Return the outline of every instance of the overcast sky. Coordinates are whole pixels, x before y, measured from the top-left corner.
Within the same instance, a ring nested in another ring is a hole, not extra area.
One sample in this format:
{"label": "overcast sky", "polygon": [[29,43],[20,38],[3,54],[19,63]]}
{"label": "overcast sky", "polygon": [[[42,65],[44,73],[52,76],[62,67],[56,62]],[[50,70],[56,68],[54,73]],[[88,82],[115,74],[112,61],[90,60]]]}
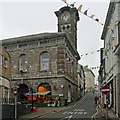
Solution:
{"label": "overcast sky", "polygon": [[[35,34],[47,32],[57,32],[57,18],[54,12],[59,10],[62,7],[67,5],[62,1],[60,0],[5,0],[1,0],[0,5],[0,39],[4,39],[9,38],[22,36],[27,35]],[[100,65],[100,57],[99,52],[96,51],[103,47],[103,41],[101,40],[101,36],[103,28],[103,25],[102,25],[94,20],[79,12],[80,21],[78,23],[77,28],[78,30],[77,35],[78,47],[78,51],[80,55],[83,55],[80,60],[79,63],[83,65],[88,65],[89,68],[94,67],[96,67]],[[108,8],[109,2],[109,0],[67,0],[67,3],[72,4],[70,3],[76,2],[74,7],[78,8],[81,4],[83,5],[81,11],[83,12],[88,9],[88,13],[87,11],[88,16],[93,15],[91,14],[95,15],[93,19],[98,18],[100,22],[104,24]],[[96,76],[98,73],[98,69],[94,69],[93,72],[94,72]]]}

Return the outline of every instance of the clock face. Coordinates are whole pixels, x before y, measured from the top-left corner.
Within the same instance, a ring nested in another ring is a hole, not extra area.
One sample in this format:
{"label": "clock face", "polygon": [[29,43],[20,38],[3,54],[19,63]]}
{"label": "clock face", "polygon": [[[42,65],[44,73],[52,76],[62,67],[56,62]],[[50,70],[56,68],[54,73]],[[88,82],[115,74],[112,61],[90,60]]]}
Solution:
{"label": "clock face", "polygon": [[70,16],[67,12],[65,15],[64,13],[61,17],[63,21],[69,21],[70,17]]}

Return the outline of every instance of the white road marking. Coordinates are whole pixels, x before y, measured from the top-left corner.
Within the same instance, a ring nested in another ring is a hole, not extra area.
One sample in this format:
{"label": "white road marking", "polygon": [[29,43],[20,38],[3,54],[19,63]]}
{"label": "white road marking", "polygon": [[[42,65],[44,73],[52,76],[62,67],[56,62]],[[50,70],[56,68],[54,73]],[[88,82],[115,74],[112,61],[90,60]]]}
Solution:
{"label": "white road marking", "polygon": [[82,115],[83,113],[83,115],[87,114],[86,110],[85,112],[84,109],[75,109],[72,111],[66,111],[62,114],[66,114],[70,115],[68,114],[77,115]]}
{"label": "white road marking", "polygon": [[[72,117],[72,115],[65,117],[61,119],[58,120],[65,120],[63,119],[67,120],[70,120]],[[67,118],[69,119],[66,119]]]}

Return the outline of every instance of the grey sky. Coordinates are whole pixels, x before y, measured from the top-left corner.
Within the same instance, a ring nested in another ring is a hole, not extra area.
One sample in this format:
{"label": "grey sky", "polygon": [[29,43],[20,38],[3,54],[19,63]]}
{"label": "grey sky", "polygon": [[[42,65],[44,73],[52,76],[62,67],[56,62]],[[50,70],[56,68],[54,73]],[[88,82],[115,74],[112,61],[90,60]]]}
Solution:
{"label": "grey sky", "polygon": [[[0,39],[4,39],[8,38],[17,37],[25,35],[35,34],[47,32],[57,32],[57,18],[54,13],[54,12],[58,10],[62,7],[66,5],[63,1],[59,0],[43,0],[45,1],[37,0],[24,0],[24,3],[23,0],[4,0],[4,2],[1,1],[0,4]],[[78,37],[77,35],[78,41],[78,50],[79,54],[83,56],[79,62],[83,65],[87,65],[90,67],[94,67],[99,66],[100,62],[99,52],[95,52],[102,47],[103,43],[103,42],[100,38],[102,33],[103,27],[102,25],[95,21],[89,18],[83,14],[79,13],[80,19],[77,26],[78,30]],[[94,18],[98,18],[100,22],[104,23],[109,3],[109,0],[103,0],[95,2],[95,0],[67,0],[70,4],[74,2],[76,2],[74,6],[78,8],[82,3],[82,9],[81,11],[83,12],[88,9],[88,14],[89,16],[93,14],[96,15]],[[93,71],[96,75],[98,69],[94,69]],[[84,54],[88,53],[88,55]]]}

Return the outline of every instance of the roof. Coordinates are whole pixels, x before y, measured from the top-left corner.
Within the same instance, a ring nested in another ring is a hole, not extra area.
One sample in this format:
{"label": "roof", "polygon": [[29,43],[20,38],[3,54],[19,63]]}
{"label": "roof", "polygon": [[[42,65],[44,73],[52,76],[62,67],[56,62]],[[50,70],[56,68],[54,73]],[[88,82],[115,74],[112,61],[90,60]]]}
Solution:
{"label": "roof", "polygon": [[102,34],[101,39],[104,40],[108,29],[107,26],[111,25],[110,24],[110,23],[112,16],[113,13],[115,8],[115,2],[110,2],[107,14],[104,26]]}
{"label": "roof", "polygon": [[2,42],[2,44],[6,44],[13,43],[26,42],[24,41],[28,42],[36,40],[42,40],[52,38],[62,37],[66,37],[66,33],[64,32],[58,32],[54,33],[47,33],[35,34],[29,35],[18,37],[11,38],[7,39],[3,39]]}

